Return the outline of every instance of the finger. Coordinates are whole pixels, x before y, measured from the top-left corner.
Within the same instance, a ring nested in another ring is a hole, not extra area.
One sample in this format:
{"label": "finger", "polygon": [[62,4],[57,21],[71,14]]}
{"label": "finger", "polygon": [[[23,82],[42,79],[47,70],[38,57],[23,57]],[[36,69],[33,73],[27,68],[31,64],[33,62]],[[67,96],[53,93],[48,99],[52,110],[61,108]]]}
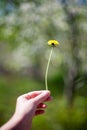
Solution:
{"label": "finger", "polygon": [[35,116],[40,115],[45,113],[45,111],[43,110],[36,110],[35,115]]}
{"label": "finger", "polygon": [[43,103],[41,103],[36,107],[39,108],[46,108],[48,106]]}
{"label": "finger", "polygon": [[34,103],[37,105],[45,101],[50,95],[50,91],[46,90],[34,98]]}
{"label": "finger", "polygon": [[43,91],[32,91],[34,92],[30,92],[23,95],[25,98],[30,99],[35,97],[41,93]]}
{"label": "finger", "polygon": [[27,93],[23,95],[22,96],[28,99],[29,99],[33,98],[46,91],[47,90],[43,90],[39,91],[34,91]]}
{"label": "finger", "polygon": [[47,102],[52,100],[53,98],[54,97],[50,96],[45,100]]}

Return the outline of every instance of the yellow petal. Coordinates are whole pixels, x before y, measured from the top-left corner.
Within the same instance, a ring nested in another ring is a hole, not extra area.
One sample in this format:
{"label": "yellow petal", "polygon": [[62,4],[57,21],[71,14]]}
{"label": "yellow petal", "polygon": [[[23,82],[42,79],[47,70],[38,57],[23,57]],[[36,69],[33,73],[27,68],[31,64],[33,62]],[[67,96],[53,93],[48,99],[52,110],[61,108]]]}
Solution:
{"label": "yellow petal", "polygon": [[49,40],[48,42],[48,46],[49,45],[55,46],[59,44],[60,43],[56,40]]}

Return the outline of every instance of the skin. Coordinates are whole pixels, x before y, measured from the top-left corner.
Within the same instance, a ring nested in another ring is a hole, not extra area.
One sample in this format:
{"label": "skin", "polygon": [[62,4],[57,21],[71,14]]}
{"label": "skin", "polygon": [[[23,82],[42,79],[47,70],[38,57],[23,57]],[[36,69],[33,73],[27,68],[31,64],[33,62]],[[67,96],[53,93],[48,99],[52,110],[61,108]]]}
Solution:
{"label": "skin", "polygon": [[17,99],[16,108],[14,113],[11,119],[4,125],[0,128],[0,130],[30,130],[32,123],[32,118],[33,120],[34,116],[39,115],[45,113],[45,109],[47,106],[43,103],[51,100],[50,91],[46,90],[41,90],[43,91],[35,91],[27,93],[18,97]]}

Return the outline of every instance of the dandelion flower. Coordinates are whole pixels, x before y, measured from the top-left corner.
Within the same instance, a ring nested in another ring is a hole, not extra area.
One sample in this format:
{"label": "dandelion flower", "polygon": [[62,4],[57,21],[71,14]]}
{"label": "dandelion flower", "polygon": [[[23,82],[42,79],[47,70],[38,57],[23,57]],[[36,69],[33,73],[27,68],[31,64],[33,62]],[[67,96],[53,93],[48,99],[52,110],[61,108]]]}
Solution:
{"label": "dandelion flower", "polygon": [[55,46],[59,44],[60,43],[56,40],[49,40],[48,43],[48,45]]}
{"label": "dandelion flower", "polygon": [[49,57],[46,69],[45,78],[45,82],[46,90],[48,90],[47,79],[49,66],[52,54],[54,46],[58,45],[60,43],[56,40],[49,40],[48,43],[48,45],[52,46]]}

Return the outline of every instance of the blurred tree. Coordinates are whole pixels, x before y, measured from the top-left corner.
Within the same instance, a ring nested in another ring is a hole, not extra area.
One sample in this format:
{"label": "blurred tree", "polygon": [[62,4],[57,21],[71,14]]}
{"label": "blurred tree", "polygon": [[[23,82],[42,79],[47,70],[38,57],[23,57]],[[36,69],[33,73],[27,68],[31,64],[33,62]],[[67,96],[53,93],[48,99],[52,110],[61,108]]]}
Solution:
{"label": "blurred tree", "polygon": [[68,2],[71,2],[67,0],[63,0],[62,3],[63,7],[66,17],[66,21],[69,27],[69,33],[68,35],[71,53],[70,55],[71,55],[72,64],[70,66],[68,63],[67,72],[67,76],[64,77],[66,77],[65,80],[66,81],[65,84],[65,91],[69,107],[70,106],[72,106],[74,101],[77,84],[76,81],[79,79],[77,78],[81,78],[81,67],[82,63],[80,62],[82,62],[80,56],[79,57],[80,51],[80,49],[82,41],[81,41],[82,39],[81,38],[80,23],[81,15],[78,10],[78,8],[74,1],[73,0],[74,7],[71,6],[73,5]]}
{"label": "blurred tree", "polygon": [[38,6],[47,1],[45,0],[2,0],[4,1],[0,0],[0,8],[1,14],[5,14],[6,15],[10,13],[11,12],[16,10],[20,7],[21,3],[29,2],[30,3],[31,2],[36,4],[36,6]]}

